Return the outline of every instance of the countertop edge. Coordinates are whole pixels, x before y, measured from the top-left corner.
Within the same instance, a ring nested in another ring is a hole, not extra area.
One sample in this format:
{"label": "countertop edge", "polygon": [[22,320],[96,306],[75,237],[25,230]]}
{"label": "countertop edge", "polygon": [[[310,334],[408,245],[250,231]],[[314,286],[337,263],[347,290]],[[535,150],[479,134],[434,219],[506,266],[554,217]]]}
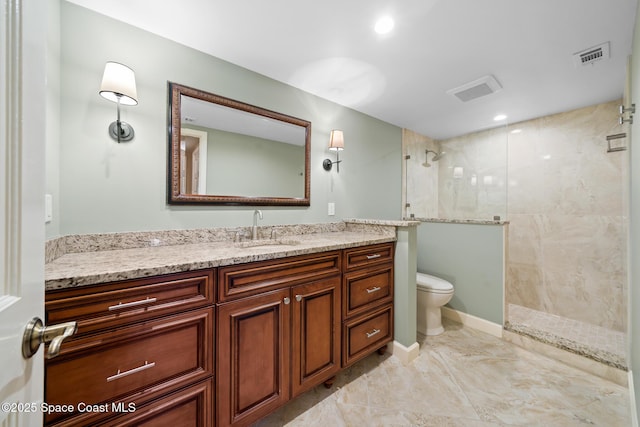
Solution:
{"label": "countertop edge", "polygon": [[464,224],[481,225],[500,225],[500,226],[509,224],[509,220],[484,220],[462,219],[452,219],[430,218],[416,218],[417,221],[421,223],[425,222],[434,223]]}
{"label": "countertop edge", "polygon": [[350,218],[342,220],[347,224],[354,224],[375,225],[395,227],[406,227],[417,226],[422,222],[418,220],[389,220],[367,219]]}

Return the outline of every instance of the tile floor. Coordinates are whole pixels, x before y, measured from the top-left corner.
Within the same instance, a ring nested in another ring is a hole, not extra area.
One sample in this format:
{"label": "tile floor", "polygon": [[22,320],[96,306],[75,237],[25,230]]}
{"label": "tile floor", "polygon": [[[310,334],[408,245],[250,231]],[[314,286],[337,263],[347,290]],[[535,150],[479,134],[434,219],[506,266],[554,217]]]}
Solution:
{"label": "tile floor", "polygon": [[405,368],[394,356],[373,354],[340,374],[331,390],[320,386],[300,396],[268,417],[255,424],[260,427],[275,426],[445,426],[468,427],[509,426],[543,426],[547,427],[582,426],[624,427],[631,426],[628,390],[623,387],[537,354],[528,351],[500,339],[445,319],[445,333],[436,337],[419,336],[421,347],[419,357]]}
{"label": "tile floor", "polygon": [[625,333],[600,327],[583,322],[539,311],[513,304],[508,304],[508,324],[507,328],[530,336],[552,345],[563,348],[617,368],[626,370],[627,365],[625,356],[626,350]]}

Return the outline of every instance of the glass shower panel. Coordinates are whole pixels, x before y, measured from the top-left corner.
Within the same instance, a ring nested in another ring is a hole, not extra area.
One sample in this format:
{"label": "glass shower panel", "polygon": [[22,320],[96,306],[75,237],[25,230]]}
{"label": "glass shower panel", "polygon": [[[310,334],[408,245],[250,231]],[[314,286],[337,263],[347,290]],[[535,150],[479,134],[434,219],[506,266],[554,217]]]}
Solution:
{"label": "glass shower panel", "polygon": [[440,141],[440,148],[445,153],[439,161],[438,196],[438,217],[442,219],[465,220],[483,220],[506,219],[507,211],[507,156],[508,126],[501,126],[493,129],[473,133]]}

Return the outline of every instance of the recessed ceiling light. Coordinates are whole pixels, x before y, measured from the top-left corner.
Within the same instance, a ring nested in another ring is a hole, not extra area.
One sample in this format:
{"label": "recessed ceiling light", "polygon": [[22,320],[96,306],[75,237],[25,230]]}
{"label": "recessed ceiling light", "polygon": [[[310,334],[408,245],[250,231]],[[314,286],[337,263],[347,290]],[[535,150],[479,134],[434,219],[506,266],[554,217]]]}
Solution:
{"label": "recessed ceiling light", "polygon": [[502,114],[498,114],[492,119],[495,121],[501,121],[506,119],[507,117],[506,115]]}
{"label": "recessed ceiling light", "polygon": [[386,34],[390,32],[393,28],[394,26],[394,22],[392,18],[388,16],[385,16],[381,18],[375,23],[374,30],[379,34]]}

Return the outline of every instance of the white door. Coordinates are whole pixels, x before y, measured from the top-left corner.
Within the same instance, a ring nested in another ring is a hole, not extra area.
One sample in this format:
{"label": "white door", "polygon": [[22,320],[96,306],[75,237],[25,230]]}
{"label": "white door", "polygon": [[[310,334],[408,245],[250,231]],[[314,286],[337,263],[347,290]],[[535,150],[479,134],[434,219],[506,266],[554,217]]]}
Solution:
{"label": "white door", "polygon": [[46,94],[45,85],[46,9],[39,0],[0,0],[2,7],[0,25],[0,163],[0,406],[0,426],[42,426],[41,403],[43,399],[43,348],[34,357],[27,359],[22,356],[22,336],[26,325],[34,316],[43,317],[44,283],[44,186],[45,116]]}

